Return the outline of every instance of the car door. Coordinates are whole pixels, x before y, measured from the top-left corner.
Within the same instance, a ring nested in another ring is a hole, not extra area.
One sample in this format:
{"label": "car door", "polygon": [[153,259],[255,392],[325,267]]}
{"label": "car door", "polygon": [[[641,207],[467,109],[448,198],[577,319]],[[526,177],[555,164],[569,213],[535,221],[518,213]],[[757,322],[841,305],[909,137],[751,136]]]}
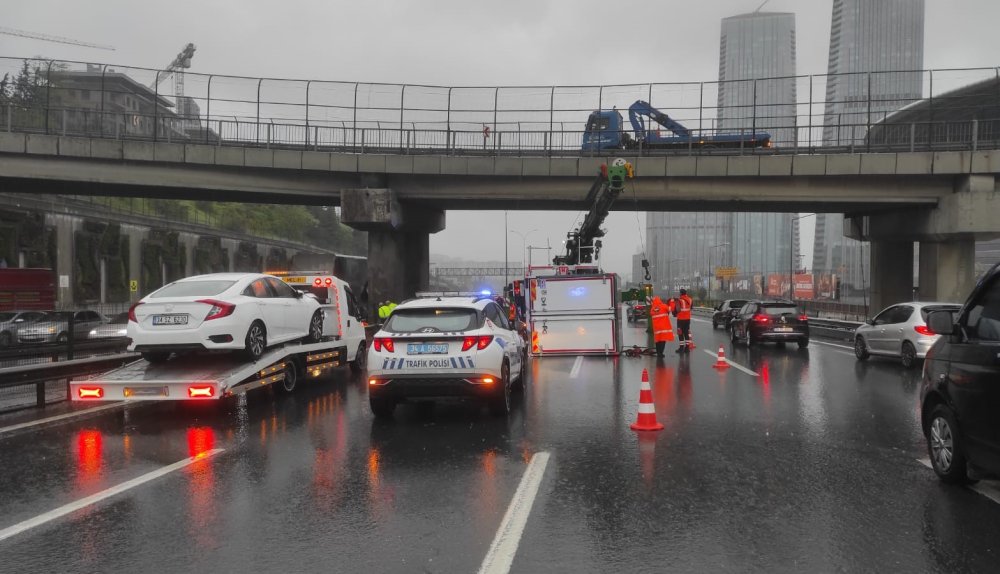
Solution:
{"label": "car door", "polygon": [[992,279],[991,283],[978,293],[960,320],[961,335],[953,337],[950,347],[949,392],[956,406],[959,423],[970,447],[988,452],[994,458],[1000,457],[1000,274]]}
{"label": "car door", "polygon": [[308,335],[310,321],[312,314],[316,309],[307,299],[299,297],[294,289],[279,279],[270,277],[266,280],[274,296],[267,303],[281,309],[280,320],[282,331],[282,338],[290,340],[302,338]]}
{"label": "car door", "polygon": [[902,343],[904,339],[906,322],[907,324],[916,309],[910,305],[896,305],[890,318],[890,322],[883,326],[883,343],[885,351],[897,355],[901,355]]}
{"label": "car door", "polygon": [[756,305],[753,303],[747,303],[741,310],[736,321],[734,322],[733,327],[736,333],[739,338],[746,338],[749,322],[756,311]]}
{"label": "car door", "polygon": [[501,340],[505,355],[508,359],[512,376],[520,370],[521,366],[522,356],[519,345],[519,338],[516,333],[512,331],[511,327],[505,315],[495,303],[489,303],[484,310],[487,318],[495,325],[494,332],[494,336]]}
{"label": "car door", "polygon": [[349,286],[344,283],[343,290],[343,298],[347,308],[345,338],[348,344],[348,350],[349,354],[354,353],[366,338],[365,328],[360,306],[357,303]]}
{"label": "car door", "polygon": [[869,350],[873,352],[882,353],[887,352],[888,346],[886,340],[887,334],[886,327],[892,323],[896,306],[890,306],[877,315],[873,320],[866,338]]}
{"label": "car door", "polygon": [[[275,299],[272,289],[264,277],[255,280],[243,291],[242,295],[253,298],[258,310],[259,317],[264,321],[268,343],[277,342],[284,339],[283,313],[285,309]],[[247,322],[246,328],[249,329],[251,323]]]}

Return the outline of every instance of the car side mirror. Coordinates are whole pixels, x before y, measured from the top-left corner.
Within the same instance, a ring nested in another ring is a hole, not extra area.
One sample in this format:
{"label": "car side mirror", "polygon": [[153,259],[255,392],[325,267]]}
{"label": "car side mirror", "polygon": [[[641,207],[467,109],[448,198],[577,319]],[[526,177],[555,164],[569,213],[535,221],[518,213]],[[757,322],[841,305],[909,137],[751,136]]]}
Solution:
{"label": "car side mirror", "polygon": [[294,290],[295,296],[298,300],[299,299],[303,298],[304,295],[302,291],[296,290]]}
{"label": "car side mirror", "polygon": [[956,326],[952,318],[952,312],[948,311],[935,311],[928,314],[927,324],[931,331],[937,334],[944,335],[952,335],[957,331]]}

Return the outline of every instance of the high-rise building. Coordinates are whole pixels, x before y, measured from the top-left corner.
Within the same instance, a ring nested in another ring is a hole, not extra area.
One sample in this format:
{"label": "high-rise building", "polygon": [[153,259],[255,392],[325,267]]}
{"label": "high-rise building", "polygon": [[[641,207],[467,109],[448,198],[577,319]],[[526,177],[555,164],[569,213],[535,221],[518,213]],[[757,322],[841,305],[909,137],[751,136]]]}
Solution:
{"label": "high-rise building", "polygon": [[[921,98],[923,58],[925,0],[834,0],[831,25],[831,33],[823,139],[824,145],[863,145],[869,126],[881,120],[888,114]],[[818,214],[816,220],[816,231],[812,266],[815,270],[836,272],[846,284],[855,289],[864,289],[868,283],[869,252],[863,243],[843,237],[843,214]]]}
{"label": "high-rise building", "polygon": [[659,292],[665,291],[672,292],[681,287],[695,288],[708,286],[707,280],[713,267],[732,265],[732,233],[733,213],[647,212],[647,240],[654,288]]}
{"label": "high-rise building", "polygon": [[719,110],[718,126],[723,131],[744,130],[766,131],[770,134],[775,147],[794,147],[796,142],[796,82],[795,16],[791,13],[755,12],[723,19],[721,28],[718,103]]}

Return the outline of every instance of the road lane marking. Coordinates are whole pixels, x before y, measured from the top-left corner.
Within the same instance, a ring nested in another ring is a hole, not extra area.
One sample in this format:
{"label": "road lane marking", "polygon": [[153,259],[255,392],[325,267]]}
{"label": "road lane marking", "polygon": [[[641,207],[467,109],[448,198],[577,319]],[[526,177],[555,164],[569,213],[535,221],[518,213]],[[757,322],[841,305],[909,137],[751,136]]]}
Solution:
{"label": "road lane marking", "polygon": [[574,379],[578,377],[580,369],[581,369],[583,361],[583,355],[577,357],[571,370],[570,374],[570,378]]}
{"label": "road lane marking", "polygon": [[34,528],[127,491],[131,489],[202,460],[209,458],[224,451],[224,449],[213,449],[185,459],[132,479],[94,494],[62,506],[30,519],[21,522],[0,531],[0,542]]}
{"label": "road lane marking", "polygon": [[851,351],[855,349],[850,346],[832,343],[820,341],[814,340],[816,339],[811,339],[811,342],[817,344],[844,349]]}
{"label": "road lane marking", "polygon": [[[745,373],[755,377],[759,377],[759,374],[727,358],[723,359],[731,366]],[[718,355],[706,349],[703,349],[704,352],[710,356],[718,360]]]}
{"label": "road lane marking", "polygon": [[548,452],[537,452],[532,458],[513,497],[499,528],[479,570],[479,574],[508,574],[510,570],[529,515],[539,488],[550,456]]}
{"label": "road lane marking", "polygon": [[[42,425],[63,421],[67,422],[70,420],[84,418],[103,411],[121,408],[129,404],[124,402],[109,404],[83,410],[78,410],[46,418],[13,425],[6,427],[0,428],[0,439],[6,434],[32,427]],[[131,404],[138,404],[137,401]]]}
{"label": "road lane marking", "polygon": [[[984,496],[994,502],[1000,504],[1000,484],[992,481],[988,482],[982,481],[971,485],[965,485],[970,489]],[[928,468],[933,470],[933,466],[929,457],[924,457],[916,460],[920,463]]]}

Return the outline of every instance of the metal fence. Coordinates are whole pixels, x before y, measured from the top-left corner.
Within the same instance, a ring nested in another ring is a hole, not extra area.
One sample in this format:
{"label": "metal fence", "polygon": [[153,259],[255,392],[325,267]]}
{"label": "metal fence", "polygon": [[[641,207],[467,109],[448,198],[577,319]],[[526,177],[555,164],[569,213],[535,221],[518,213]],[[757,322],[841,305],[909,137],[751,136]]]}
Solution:
{"label": "metal fence", "polygon": [[[958,88],[997,82],[996,103],[1000,103],[1000,68],[957,69],[800,76],[719,82],[691,82],[580,86],[439,86],[262,78],[184,73],[183,97],[163,70],[78,62],[0,58],[0,77],[9,73],[10,86],[0,98],[0,130],[107,138],[356,152],[472,154],[581,155],[581,144],[589,114],[595,110],[627,110],[633,101],[645,100],[688,128],[695,137],[675,153],[831,153],[860,150],[994,149],[1000,147],[1000,114],[982,116],[983,103]],[[773,148],[765,150],[747,147],[719,150],[699,145],[699,140],[725,134],[756,135],[770,133]],[[893,118],[897,110],[926,105],[928,118],[908,122]],[[638,146],[634,154],[663,153]]]}

